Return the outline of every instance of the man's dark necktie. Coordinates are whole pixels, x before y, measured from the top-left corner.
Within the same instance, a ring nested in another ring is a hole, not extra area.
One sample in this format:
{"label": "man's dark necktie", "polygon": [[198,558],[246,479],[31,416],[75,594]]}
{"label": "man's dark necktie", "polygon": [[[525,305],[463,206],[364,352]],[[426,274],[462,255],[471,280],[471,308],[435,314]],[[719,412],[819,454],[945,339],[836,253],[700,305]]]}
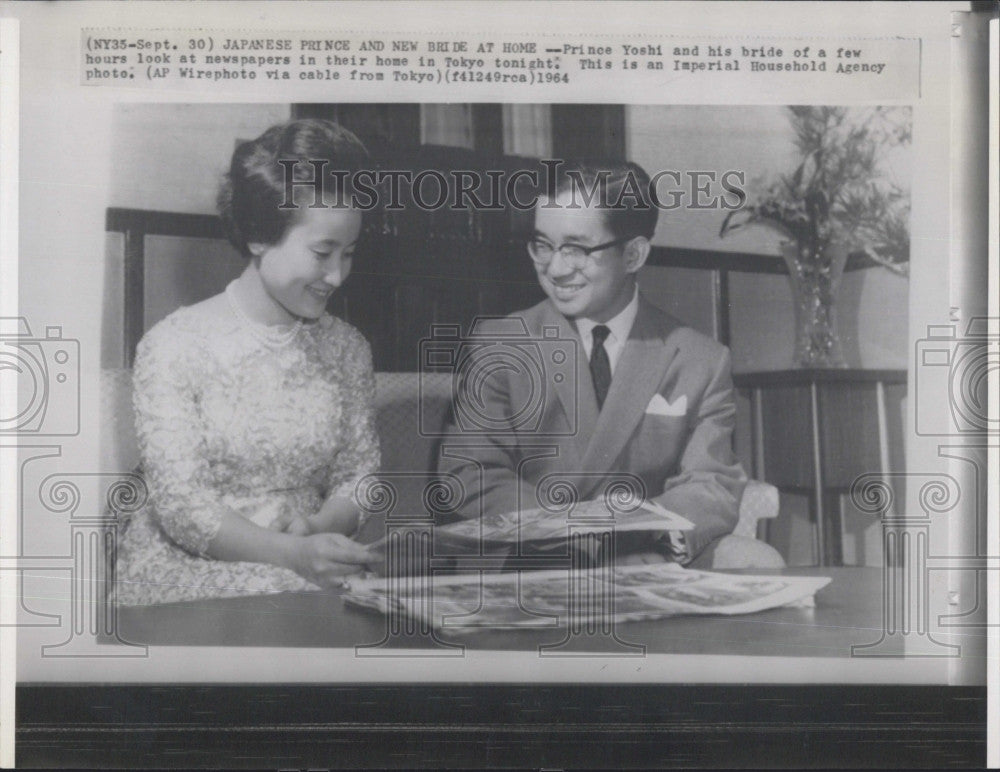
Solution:
{"label": "man's dark necktie", "polygon": [[609,358],[604,346],[604,342],[610,334],[610,329],[604,325],[597,325],[592,329],[593,345],[590,360],[590,369],[599,409],[602,407],[608,392],[612,378]]}

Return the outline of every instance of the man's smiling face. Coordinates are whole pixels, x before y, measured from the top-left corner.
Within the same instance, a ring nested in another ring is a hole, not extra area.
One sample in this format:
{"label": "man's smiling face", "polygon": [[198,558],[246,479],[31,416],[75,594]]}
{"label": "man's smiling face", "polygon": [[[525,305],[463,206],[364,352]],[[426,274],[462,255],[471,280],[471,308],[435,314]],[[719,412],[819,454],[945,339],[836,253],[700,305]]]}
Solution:
{"label": "man's smiling face", "polygon": [[[616,316],[631,301],[634,290],[634,275],[645,259],[635,260],[636,241],[643,239],[636,239],[624,244],[618,244],[592,253],[583,267],[572,266],[561,253],[556,252],[547,264],[534,263],[541,286],[560,312],[568,318],[584,317],[602,323]],[[542,196],[535,210],[534,238],[556,247],[572,244],[587,248],[614,241],[618,238],[609,227],[605,211],[594,205],[582,206],[569,190],[557,194],[554,200]],[[545,208],[550,201],[558,206]]]}

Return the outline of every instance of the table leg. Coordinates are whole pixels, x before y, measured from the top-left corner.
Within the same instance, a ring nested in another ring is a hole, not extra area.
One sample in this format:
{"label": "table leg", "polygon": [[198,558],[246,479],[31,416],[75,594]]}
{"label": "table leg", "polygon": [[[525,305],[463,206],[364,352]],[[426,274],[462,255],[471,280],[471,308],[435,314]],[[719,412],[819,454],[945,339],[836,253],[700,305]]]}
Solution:
{"label": "table leg", "polygon": [[825,525],[825,500],[824,502],[825,487],[822,462],[821,435],[817,383],[810,383],[810,398],[812,433],[814,499],[815,529],[816,537],[815,541],[818,564],[822,566],[828,565],[827,561]]}
{"label": "table leg", "polygon": [[[763,415],[763,393],[761,388],[753,388],[750,393],[751,401],[751,432],[753,476],[756,480],[766,480]],[[756,537],[769,544],[771,532],[772,519],[766,519],[758,522]]]}
{"label": "table leg", "polygon": [[[891,481],[892,475],[889,453],[888,425],[885,390],[883,381],[877,381],[876,386],[876,402],[879,439],[879,447],[880,469],[883,476],[881,481],[891,490],[892,485]],[[889,508],[882,514],[883,518],[893,516],[895,512],[890,497]]]}
{"label": "table leg", "polygon": [[826,552],[825,559],[825,565],[832,566],[843,566],[843,521],[842,498],[840,492],[826,491],[823,495],[824,503],[826,532],[825,537]]}
{"label": "table leg", "polygon": [[754,387],[751,391],[751,438],[753,451],[752,456],[753,468],[752,472],[755,479],[765,480],[764,439],[762,390]]}
{"label": "table leg", "polygon": [[[843,516],[841,502],[841,493],[827,490],[821,494],[811,491],[809,497],[810,515],[814,522],[814,546],[818,566],[841,566],[843,562]],[[822,544],[821,550],[818,544]]]}

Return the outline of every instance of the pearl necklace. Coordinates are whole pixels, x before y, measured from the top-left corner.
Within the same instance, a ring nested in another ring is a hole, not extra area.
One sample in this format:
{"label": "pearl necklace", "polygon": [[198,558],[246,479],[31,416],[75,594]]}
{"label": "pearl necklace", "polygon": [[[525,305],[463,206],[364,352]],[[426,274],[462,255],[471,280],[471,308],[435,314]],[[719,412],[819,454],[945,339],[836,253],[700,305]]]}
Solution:
{"label": "pearl necklace", "polygon": [[235,295],[234,281],[226,287],[225,293],[231,309],[237,318],[252,336],[260,342],[270,347],[283,347],[289,344],[296,337],[303,325],[302,319],[298,319],[287,329],[276,331],[270,326],[253,321],[246,314],[240,306]]}

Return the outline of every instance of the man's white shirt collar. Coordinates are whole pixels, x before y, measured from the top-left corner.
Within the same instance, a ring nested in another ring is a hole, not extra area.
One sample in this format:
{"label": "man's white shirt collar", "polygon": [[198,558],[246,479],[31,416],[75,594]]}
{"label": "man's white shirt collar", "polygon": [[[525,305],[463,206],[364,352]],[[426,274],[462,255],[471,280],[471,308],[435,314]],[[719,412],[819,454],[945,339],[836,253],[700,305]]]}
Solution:
{"label": "man's white shirt collar", "polygon": [[[610,333],[604,344],[604,348],[608,355],[611,370],[613,374],[615,368],[635,320],[638,310],[638,286],[636,285],[632,299],[622,311],[610,320],[603,324],[609,328]],[[574,320],[589,362],[593,345],[592,330],[600,323],[583,317]]]}

